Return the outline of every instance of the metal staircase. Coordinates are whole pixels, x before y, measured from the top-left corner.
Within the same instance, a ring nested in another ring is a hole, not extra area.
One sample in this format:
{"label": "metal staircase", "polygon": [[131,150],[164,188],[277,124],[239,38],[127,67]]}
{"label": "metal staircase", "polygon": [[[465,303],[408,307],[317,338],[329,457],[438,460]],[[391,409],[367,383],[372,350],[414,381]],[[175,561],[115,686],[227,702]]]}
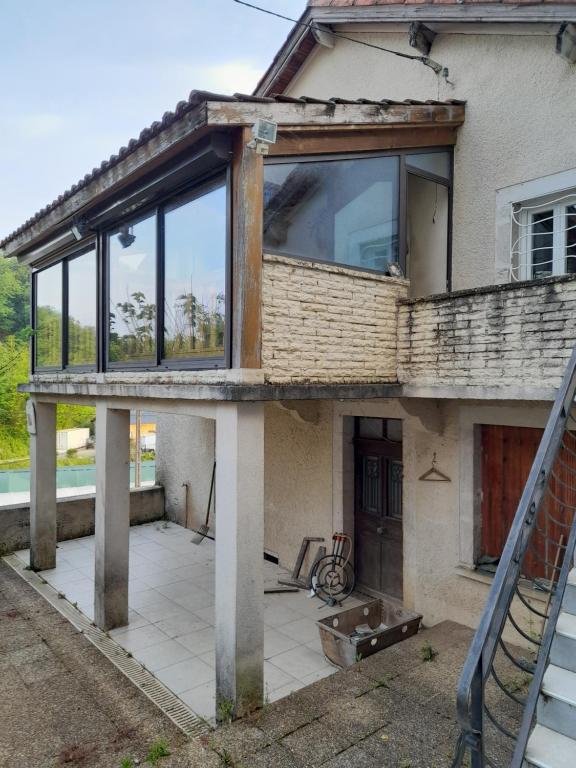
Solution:
{"label": "metal staircase", "polygon": [[494,578],[485,609],[462,672],[457,691],[457,710],[461,730],[452,767],[492,768],[576,768],[576,571],[573,566],[576,537],[576,410],[574,406],[576,387],[576,353],[575,349],[567,367],[516,513]]}

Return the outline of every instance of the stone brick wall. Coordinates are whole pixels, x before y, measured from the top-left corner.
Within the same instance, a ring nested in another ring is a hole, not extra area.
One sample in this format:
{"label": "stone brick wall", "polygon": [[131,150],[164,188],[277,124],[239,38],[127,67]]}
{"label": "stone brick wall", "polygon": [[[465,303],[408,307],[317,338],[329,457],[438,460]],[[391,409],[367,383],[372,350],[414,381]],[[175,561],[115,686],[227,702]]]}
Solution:
{"label": "stone brick wall", "polygon": [[398,350],[398,378],[400,382],[418,385],[455,385],[508,386],[523,385],[553,387],[558,385],[569,357],[576,342],[576,278],[562,277],[543,281],[491,287],[402,302],[399,311]]}
{"label": "stone brick wall", "polygon": [[397,378],[397,338],[398,300],[407,297],[408,281],[358,271],[334,265],[326,265],[278,256],[265,255],[263,264],[262,365],[266,381],[272,383],[300,383],[395,382]]}

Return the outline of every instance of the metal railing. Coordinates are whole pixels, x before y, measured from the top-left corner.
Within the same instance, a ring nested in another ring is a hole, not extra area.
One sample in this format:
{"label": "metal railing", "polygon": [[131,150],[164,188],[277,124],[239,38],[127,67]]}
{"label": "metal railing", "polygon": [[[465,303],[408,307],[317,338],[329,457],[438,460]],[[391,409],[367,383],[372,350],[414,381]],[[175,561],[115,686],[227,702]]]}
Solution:
{"label": "metal railing", "polygon": [[[568,364],[531,469],[497,568],[482,617],[469,651],[457,688],[457,713],[461,730],[453,765],[475,768],[521,768],[528,740],[534,724],[537,703],[569,573],[572,566],[576,539],[576,420],[573,410],[576,387],[576,348]],[[515,646],[516,637],[522,649]]]}

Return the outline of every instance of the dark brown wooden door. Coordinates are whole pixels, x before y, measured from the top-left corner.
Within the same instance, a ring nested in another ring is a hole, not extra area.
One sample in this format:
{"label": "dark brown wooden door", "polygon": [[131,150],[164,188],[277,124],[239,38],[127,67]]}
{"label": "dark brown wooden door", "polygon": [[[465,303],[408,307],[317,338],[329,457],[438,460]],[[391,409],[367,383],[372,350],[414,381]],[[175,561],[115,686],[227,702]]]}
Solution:
{"label": "dark brown wooden door", "polygon": [[355,571],[358,585],[372,591],[403,599],[403,580],[402,575],[403,561],[402,500],[402,444],[386,440],[357,438],[355,444]]}

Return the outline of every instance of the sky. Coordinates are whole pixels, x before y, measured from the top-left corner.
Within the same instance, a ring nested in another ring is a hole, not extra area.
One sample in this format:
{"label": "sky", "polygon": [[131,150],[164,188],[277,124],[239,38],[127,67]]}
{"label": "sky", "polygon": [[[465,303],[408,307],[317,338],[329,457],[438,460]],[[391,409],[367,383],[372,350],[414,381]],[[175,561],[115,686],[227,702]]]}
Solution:
{"label": "sky", "polygon": [[[103,0],[0,0],[1,21],[0,32],[0,238],[4,237],[116,151],[196,88],[226,93],[250,93],[290,31],[292,24],[239,5],[232,0]],[[305,9],[306,0],[254,0],[255,4],[296,18]]]}

